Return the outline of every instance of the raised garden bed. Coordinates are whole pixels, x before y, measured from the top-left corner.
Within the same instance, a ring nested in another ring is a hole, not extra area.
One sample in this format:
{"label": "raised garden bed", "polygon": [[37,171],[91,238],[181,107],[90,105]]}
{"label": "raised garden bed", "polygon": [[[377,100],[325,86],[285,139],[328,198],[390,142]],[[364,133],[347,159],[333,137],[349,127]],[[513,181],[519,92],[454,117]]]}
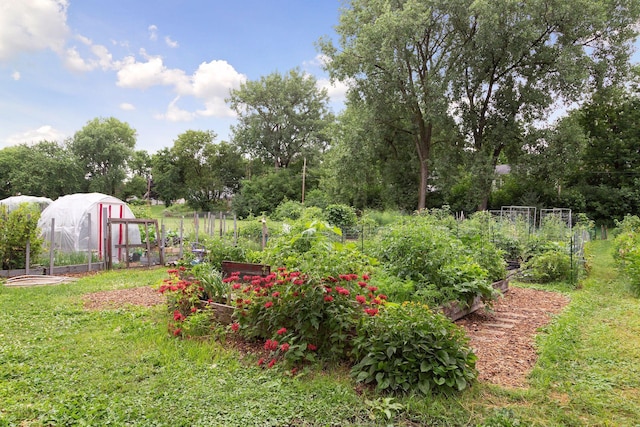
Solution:
{"label": "raised garden bed", "polygon": [[[462,306],[456,300],[443,306],[439,310],[453,321],[455,321],[484,307],[485,305],[479,296],[474,299],[474,300],[470,306],[466,307]],[[507,292],[509,288],[509,277],[492,284],[494,288],[503,294]]]}

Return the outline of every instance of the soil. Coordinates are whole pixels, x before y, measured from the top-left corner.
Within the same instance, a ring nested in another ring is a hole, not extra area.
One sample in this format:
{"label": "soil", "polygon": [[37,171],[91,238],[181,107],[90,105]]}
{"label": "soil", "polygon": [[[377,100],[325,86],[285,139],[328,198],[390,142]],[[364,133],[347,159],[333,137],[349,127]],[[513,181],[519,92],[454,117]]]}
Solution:
{"label": "soil", "polygon": [[[569,303],[569,299],[565,296],[557,293],[521,288],[511,287],[505,295],[494,303],[492,310],[482,309],[455,322],[464,328],[470,339],[470,344],[478,358],[476,363],[480,381],[512,388],[527,387],[527,376],[536,362],[537,356],[535,344],[535,334]],[[100,292],[84,295],[84,307],[92,310],[119,308],[129,305],[152,306],[164,303],[166,298],[150,287],[137,288]],[[230,344],[244,352],[256,354],[261,352],[260,346],[255,344],[236,342],[232,340]]]}

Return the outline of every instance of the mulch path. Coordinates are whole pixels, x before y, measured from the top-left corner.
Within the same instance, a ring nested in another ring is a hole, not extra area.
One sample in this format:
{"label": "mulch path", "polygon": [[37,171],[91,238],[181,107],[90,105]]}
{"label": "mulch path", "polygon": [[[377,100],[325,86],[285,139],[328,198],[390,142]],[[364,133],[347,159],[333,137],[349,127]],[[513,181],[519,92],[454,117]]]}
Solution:
{"label": "mulch path", "polygon": [[[486,382],[506,387],[527,387],[527,376],[536,362],[537,356],[535,345],[535,336],[539,331],[546,324],[569,303],[569,298],[559,293],[512,287],[507,293],[495,303],[491,311],[479,310],[455,322],[464,328],[470,339],[470,344],[478,358],[476,364],[481,382]],[[94,310],[120,308],[129,305],[152,306],[165,303],[165,297],[149,286],[137,288],[91,293],[83,297],[85,308]],[[259,352],[259,347],[251,346],[250,352]]]}

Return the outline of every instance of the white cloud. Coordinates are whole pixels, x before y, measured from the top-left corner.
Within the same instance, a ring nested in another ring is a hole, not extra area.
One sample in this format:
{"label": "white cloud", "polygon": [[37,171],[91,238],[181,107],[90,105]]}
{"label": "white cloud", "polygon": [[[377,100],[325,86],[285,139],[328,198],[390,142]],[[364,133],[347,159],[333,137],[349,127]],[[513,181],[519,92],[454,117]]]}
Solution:
{"label": "white cloud", "polygon": [[23,52],[30,52],[48,49],[58,52],[62,51],[69,32],[66,14],[69,0],[21,0],[17,1],[3,0],[0,4],[0,62],[5,61]]}
{"label": "white cloud", "polygon": [[11,135],[6,140],[6,145],[16,145],[24,143],[30,144],[39,142],[44,140],[51,141],[62,141],[66,135],[62,132],[49,125],[40,126],[42,127]]}
{"label": "white cloud", "polygon": [[166,45],[171,48],[175,48],[179,47],[179,43],[177,41],[173,41],[169,36],[165,36],[164,40],[165,40]]}
{"label": "white cloud", "polygon": [[153,117],[159,120],[165,120],[173,122],[184,121],[188,121],[193,120],[196,116],[196,114],[185,110],[180,109],[177,105],[177,102],[180,98],[180,96],[175,97],[167,107],[167,112],[163,114],[157,114]]}
{"label": "white cloud", "polygon": [[344,102],[346,99],[346,95],[350,85],[346,82],[338,81],[332,82],[328,79],[317,79],[317,86],[321,89],[326,89],[328,93],[329,98],[334,102]]}
{"label": "white cloud", "polygon": [[151,25],[148,27],[149,35],[149,39],[153,41],[157,40],[157,33],[158,27],[155,25]]}
{"label": "white cloud", "polygon": [[119,105],[119,108],[126,111],[130,111],[135,110],[135,106],[133,104],[124,102]]}
{"label": "white cloud", "polygon": [[19,71],[15,71],[11,74],[11,78],[16,81],[20,80],[21,76],[20,72]]}
{"label": "white cloud", "polygon": [[[168,106],[166,113],[156,116],[156,118],[177,121],[190,120],[197,116],[212,117],[230,117],[234,115],[225,102],[231,89],[239,87],[241,83],[246,82],[246,76],[236,71],[230,64],[223,60],[217,60],[201,63],[192,76],[188,76],[183,70],[166,68],[161,57],[149,57],[146,62],[139,62],[130,56],[123,61],[123,65],[117,74],[118,79],[117,85],[125,88],[146,89],[153,86],[170,86],[177,95]],[[206,108],[191,112],[181,109],[176,105],[181,96],[192,96],[201,100]]]}

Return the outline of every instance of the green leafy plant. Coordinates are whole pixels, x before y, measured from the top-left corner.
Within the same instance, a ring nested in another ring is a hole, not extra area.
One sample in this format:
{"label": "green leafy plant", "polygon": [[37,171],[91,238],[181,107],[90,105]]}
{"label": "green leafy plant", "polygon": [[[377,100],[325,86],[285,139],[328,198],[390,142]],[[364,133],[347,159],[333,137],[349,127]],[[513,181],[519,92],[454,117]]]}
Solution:
{"label": "green leafy plant", "polygon": [[525,264],[525,269],[522,274],[523,279],[540,283],[548,283],[556,281],[565,281],[570,279],[572,274],[577,274],[577,269],[572,269],[570,256],[567,249],[558,244],[548,244],[546,250],[530,258]]}
{"label": "green leafy plant", "polygon": [[271,218],[278,221],[288,220],[296,220],[300,218],[304,209],[304,205],[297,201],[287,200],[283,200],[276,208],[274,212],[271,216]]}
{"label": "green leafy plant", "polygon": [[43,240],[39,236],[37,225],[40,214],[38,209],[32,205],[27,203],[21,204],[18,208],[8,212],[6,206],[0,204],[0,268],[5,269],[25,268],[27,241],[29,241],[30,253],[31,260],[37,259],[43,248]]}
{"label": "green leafy plant", "polygon": [[338,204],[331,204],[324,209],[325,217],[328,223],[334,226],[341,228],[346,228],[355,226],[357,222],[357,217],[355,211],[351,206]]}
{"label": "green leafy plant", "polygon": [[640,296],[640,219],[636,216],[626,216],[623,221],[617,223],[619,233],[615,238],[613,256],[617,263],[619,269],[624,275],[632,292],[637,296]]}
{"label": "green leafy plant", "polygon": [[238,296],[235,301],[237,325],[233,327],[248,338],[270,339],[268,346],[270,350],[283,352],[279,345],[287,344],[285,352],[291,350],[286,359],[290,362],[314,359],[316,354],[328,360],[346,359],[350,348],[350,339],[355,333],[356,324],[361,317],[378,315],[379,307],[385,303],[386,296],[377,294],[377,289],[367,283],[369,275],[348,274],[318,279],[296,272],[290,272],[280,267],[277,272],[264,277],[252,277],[240,278],[238,273],[225,280],[229,281]]}
{"label": "green leafy plant", "polygon": [[468,345],[468,339],[463,330],[441,314],[433,312],[427,306],[417,303],[407,302],[400,305],[390,303],[376,316],[363,318],[358,328],[358,334],[354,341],[354,355],[358,361],[351,371],[356,381],[375,385],[380,390],[395,392],[419,392],[427,394],[433,391],[445,392],[465,389],[470,386],[476,377],[475,363],[476,357]]}
{"label": "green leafy plant", "polygon": [[398,412],[404,410],[404,405],[398,402],[397,403],[393,397],[387,397],[381,398],[382,397],[371,400],[369,399],[365,399],[365,404],[369,407],[370,411],[369,418],[374,421],[375,421],[381,418],[388,422],[392,420]]}
{"label": "green leafy plant", "polygon": [[192,267],[186,271],[193,276],[193,280],[202,287],[202,299],[208,300],[219,303],[226,303],[228,298],[230,289],[228,284],[223,281],[222,274],[219,269],[208,263],[200,263],[192,266]]}

